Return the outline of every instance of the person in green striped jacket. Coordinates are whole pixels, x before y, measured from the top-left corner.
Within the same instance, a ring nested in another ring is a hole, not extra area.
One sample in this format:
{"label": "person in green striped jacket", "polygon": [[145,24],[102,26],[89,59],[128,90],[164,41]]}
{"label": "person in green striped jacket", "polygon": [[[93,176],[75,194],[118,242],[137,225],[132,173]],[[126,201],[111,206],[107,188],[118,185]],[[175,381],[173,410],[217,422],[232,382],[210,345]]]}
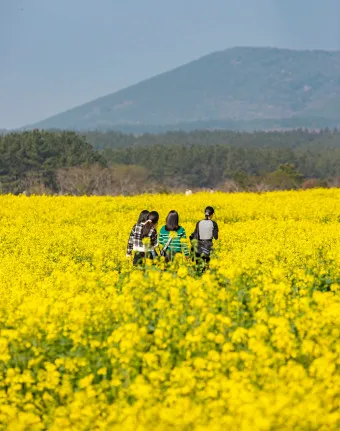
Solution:
{"label": "person in green striped jacket", "polygon": [[159,244],[163,246],[163,250],[166,249],[165,256],[167,261],[171,260],[179,253],[183,253],[185,257],[189,257],[189,251],[186,242],[180,240],[186,239],[186,233],[184,228],[179,225],[179,216],[176,210],[171,210],[168,215],[166,221],[166,225],[162,226],[159,233]]}

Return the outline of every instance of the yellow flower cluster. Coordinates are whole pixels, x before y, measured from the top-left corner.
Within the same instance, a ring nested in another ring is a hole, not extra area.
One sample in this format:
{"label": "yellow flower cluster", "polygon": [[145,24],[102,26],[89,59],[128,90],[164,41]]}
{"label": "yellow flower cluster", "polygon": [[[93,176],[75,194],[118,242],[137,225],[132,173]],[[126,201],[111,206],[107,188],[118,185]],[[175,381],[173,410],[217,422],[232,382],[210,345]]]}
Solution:
{"label": "yellow flower cluster", "polygon": [[[340,424],[340,191],[335,189],[259,194],[197,194],[189,196],[148,195],[136,197],[0,197],[0,430],[128,430],[148,431],[337,430]],[[135,269],[125,257],[127,240],[132,226],[143,208],[158,210],[163,221],[171,208],[179,211],[181,223],[189,236],[207,204],[214,206],[220,234],[209,270],[200,277],[191,264],[180,258],[170,267],[163,269],[164,263],[146,266],[145,270]]]}

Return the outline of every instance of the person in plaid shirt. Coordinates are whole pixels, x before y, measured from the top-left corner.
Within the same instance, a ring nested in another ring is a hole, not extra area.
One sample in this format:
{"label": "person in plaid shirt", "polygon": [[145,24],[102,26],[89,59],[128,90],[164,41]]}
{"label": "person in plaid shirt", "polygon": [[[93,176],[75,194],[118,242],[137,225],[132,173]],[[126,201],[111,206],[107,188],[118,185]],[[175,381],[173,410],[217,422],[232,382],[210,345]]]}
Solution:
{"label": "person in plaid shirt", "polygon": [[148,215],[146,221],[137,223],[132,229],[129,238],[127,248],[127,257],[131,257],[134,250],[134,258],[133,263],[135,266],[142,263],[145,258],[153,258],[155,252],[154,248],[158,245],[157,240],[157,233],[156,228],[159,218],[159,214],[155,211],[151,211]]}
{"label": "person in plaid shirt", "polygon": [[140,214],[137,221],[132,228],[129,239],[127,251],[127,257],[131,257],[132,250],[133,248],[133,244],[132,239],[134,235],[135,229],[138,224],[146,222],[149,214],[151,212],[148,210],[142,210]]}

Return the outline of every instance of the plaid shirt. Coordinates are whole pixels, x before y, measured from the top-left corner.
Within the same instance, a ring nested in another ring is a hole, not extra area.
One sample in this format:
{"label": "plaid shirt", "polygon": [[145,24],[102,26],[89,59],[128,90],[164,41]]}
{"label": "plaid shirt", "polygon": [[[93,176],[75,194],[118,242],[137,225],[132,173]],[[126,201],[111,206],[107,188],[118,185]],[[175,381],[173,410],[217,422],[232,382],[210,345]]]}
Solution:
{"label": "plaid shirt", "polygon": [[145,252],[156,247],[157,245],[157,233],[154,227],[152,227],[146,237],[143,237],[142,231],[143,231],[144,224],[135,224],[132,229],[129,238],[127,248],[127,255],[131,255],[133,250],[141,252]]}

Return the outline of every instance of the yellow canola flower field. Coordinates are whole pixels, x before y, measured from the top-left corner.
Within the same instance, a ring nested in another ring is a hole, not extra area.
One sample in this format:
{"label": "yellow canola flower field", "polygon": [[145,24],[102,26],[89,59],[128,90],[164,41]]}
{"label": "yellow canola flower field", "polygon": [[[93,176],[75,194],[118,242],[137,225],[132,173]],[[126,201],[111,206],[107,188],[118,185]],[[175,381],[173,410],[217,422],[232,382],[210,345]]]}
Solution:
{"label": "yellow canola flower field", "polygon": [[[0,430],[149,430],[163,431],[206,430],[337,430],[340,423],[340,189],[259,194],[195,194],[190,196],[162,195],[131,197],[0,197]],[[181,223],[189,236],[207,204],[214,206],[220,234],[209,270],[202,276],[197,275],[193,266],[180,258],[169,268],[163,271],[164,263],[149,265],[143,270],[134,269],[125,257],[128,235],[141,209],[159,210],[162,223],[171,208],[179,211]]]}

